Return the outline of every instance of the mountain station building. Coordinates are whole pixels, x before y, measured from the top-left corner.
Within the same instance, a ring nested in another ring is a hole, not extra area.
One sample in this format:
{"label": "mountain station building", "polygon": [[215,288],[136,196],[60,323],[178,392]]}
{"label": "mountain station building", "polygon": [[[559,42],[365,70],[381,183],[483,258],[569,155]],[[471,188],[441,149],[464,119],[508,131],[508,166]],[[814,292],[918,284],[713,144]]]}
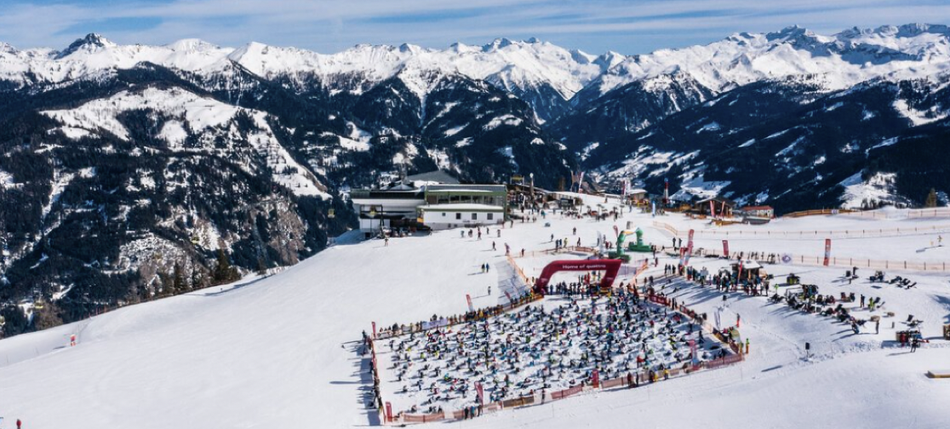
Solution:
{"label": "mountain station building", "polygon": [[396,229],[427,229],[438,230],[459,227],[468,227],[501,224],[507,219],[508,205],[508,193],[505,185],[461,184],[445,172],[432,172],[408,177],[385,189],[362,189],[350,191],[351,201],[359,219],[359,230],[368,238],[386,230]]}

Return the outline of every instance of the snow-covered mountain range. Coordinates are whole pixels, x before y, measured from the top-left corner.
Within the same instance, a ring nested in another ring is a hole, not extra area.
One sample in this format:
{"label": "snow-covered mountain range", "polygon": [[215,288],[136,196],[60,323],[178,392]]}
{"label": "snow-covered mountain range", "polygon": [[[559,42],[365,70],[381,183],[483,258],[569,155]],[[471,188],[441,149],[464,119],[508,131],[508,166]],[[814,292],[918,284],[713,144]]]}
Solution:
{"label": "snow-covered mountain range", "polygon": [[21,50],[0,43],[0,79],[22,85],[64,82],[147,62],[178,70],[207,74],[216,73],[233,61],[265,80],[285,76],[318,77],[328,89],[358,94],[387,79],[398,76],[419,95],[425,94],[432,84],[418,78],[426,73],[461,74],[473,79],[484,80],[515,93],[547,87],[567,101],[589,85],[588,98],[595,98],[624,85],[682,72],[709,89],[719,92],[757,81],[801,74],[825,75],[828,89],[842,89],[873,78],[908,79],[934,75],[950,68],[950,29],[943,25],[914,24],[866,29],[853,28],[828,37],[795,26],[772,33],[738,33],[715,43],[678,49],[664,49],[649,54],[626,56],[612,51],[598,56],[532,39],[523,42],[500,39],[479,47],[457,43],[442,51],[413,45],[360,45],[332,55],[300,49],[270,46],[252,42],[238,48],[225,48],[195,39],[185,39],[164,46],[118,45],[97,34],[90,34],[60,51],[46,48]]}
{"label": "snow-covered mountain range", "polygon": [[616,53],[595,56],[576,50],[570,50],[533,39],[526,41],[495,40],[483,46],[470,46],[458,43],[444,50],[427,49],[414,45],[360,45],[336,54],[323,54],[301,49],[270,46],[253,42],[235,49],[219,47],[199,40],[187,39],[163,46],[117,45],[97,34],[90,34],[61,51],[46,49],[18,50],[8,45],[0,45],[0,78],[23,86],[45,83],[58,83],[88,77],[118,69],[128,69],[144,61],[177,70],[212,75],[226,69],[232,62],[265,79],[285,77],[298,83],[303,79],[316,79],[332,93],[344,91],[357,95],[390,78],[397,77],[418,96],[423,97],[431,90],[434,82],[429,76],[460,74],[473,79],[486,81],[511,92],[549,91],[563,100],[568,100],[589,83],[626,58]]}
{"label": "snow-covered mountain range", "polygon": [[333,54],[251,43],[232,49],[189,38],[165,46],[119,45],[93,33],[62,49],[19,49],[0,42],[0,238],[4,254],[0,270],[0,301],[68,293],[61,316],[66,321],[89,314],[92,304],[144,299],[166,289],[170,281],[185,287],[201,284],[216,273],[220,251],[244,271],[287,265],[324,248],[327,236],[344,230],[354,220],[345,199],[350,188],[385,183],[400,174],[443,168],[470,182],[501,182],[516,174],[534,173],[537,185],[555,190],[581,167],[600,186],[617,191],[625,181],[658,193],[665,178],[681,198],[720,194],[745,203],[771,203],[781,212],[820,206],[858,206],[878,203],[921,204],[931,187],[945,200],[950,184],[945,158],[950,126],[950,29],[943,25],[909,25],[847,30],[826,37],[795,26],[765,34],[739,33],[710,44],[629,56],[613,52],[593,55],[533,39],[525,41],[498,39],[481,46],[454,44],[442,50],[417,46],[361,45]]}

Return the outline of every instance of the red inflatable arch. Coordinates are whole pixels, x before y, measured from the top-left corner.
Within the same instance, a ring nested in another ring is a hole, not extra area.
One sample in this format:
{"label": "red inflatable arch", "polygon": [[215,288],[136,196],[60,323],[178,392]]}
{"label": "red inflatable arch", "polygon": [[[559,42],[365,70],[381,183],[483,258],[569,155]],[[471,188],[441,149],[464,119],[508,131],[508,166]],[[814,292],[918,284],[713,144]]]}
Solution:
{"label": "red inflatable arch", "polygon": [[601,292],[609,290],[619,271],[622,261],[618,259],[600,259],[598,260],[564,260],[552,262],[545,267],[537,280],[535,284],[535,292],[543,295],[550,280],[554,273],[561,271],[598,271],[602,270],[606,271],[600,283]]}

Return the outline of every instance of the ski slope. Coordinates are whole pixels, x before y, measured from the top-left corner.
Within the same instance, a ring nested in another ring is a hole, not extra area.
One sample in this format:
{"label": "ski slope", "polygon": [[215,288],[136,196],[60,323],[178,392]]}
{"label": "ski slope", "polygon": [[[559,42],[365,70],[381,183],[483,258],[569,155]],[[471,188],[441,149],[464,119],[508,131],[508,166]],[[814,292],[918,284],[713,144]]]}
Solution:
{"label": "ski slope", "polygon": [[[644,230],[647,243],[668,244],[671,234],[653,227],[650,215],[626,213],[618,222],[562,218],[557,215],[505,229],[497,239],[495,228],[483,239],[460,238],[458,229],[425,236],[337,245],[276,275],[123,308],[91,319],[0,341],[0,429],[7,429],[19,417],[27,428],[333,428],[359,427],[379,424],[375,411],[364,408],[370,386],[367,362],[355,352],[360,333],[374,321],[382,326],[465,312],[468,293],[477,307],[493,305],[505,296],[497,291],[487,297],[487,286],[509,281],[513,270],[505,269],[504,242],[515,252],[551,249],[550,234],[571,239],[574,226],[585,245],[595,244],[597,232],[613,237],[612,226],[624,229],[628,220]],[[950,381],[925,378],[926,370],[950,368],[950,346],[938,338],[941,324],[950,323],[950,273],[887,272],[913,278],[919,285],[910,290],[868,285],[866,270],[851,286],[840,280],[843,269],[765,265],[777,278],[794,271],[806,282],[820,285],[822,294],[854,291],[884,298],[884,311],[896,312],[896,318],[883,318],[880,335],[872,331],[853,336],[849,327],[814,314],[799,313],[763,299],[730,294],[722,323],[734,323],[736,313],[742,314],[742,335],[750,338],[752,353],[745,363],[632,390],[589,394],[550,404],[496,413],[459,423],[459,427],[570,428],[583,427],[746,427],[793,428],[801,427],[944,428],[950,420],[944,406],[950,398]],[[857,239],[841,251],[861,255],[892,251],[916,257],[950,256],[945,247],[915,253],[926,236]],[[907,220],[872,221],[838,216],[779,221],[757,228],[777,230],[855,228],[873,222],[911,222]],[[894,332],[909,313],[925,321],[922,334],[933,341],[914,353],[893,346]],[[700,312],[714,313],[722,303],[720,294],[674,282],[666,291]],[[812,240],[729,241],[734,250],[777,250],[820,255]],[[681,228],[707,228],[706,223],[669,214],[660,219]],[[692,265],[713,271],[725,261],[693,257]],[[543,263],[519,258],[528,276]],[[812,359],[803,361],[805,341],[812,343]],[[479,265],[488,262],[494,269],[482,275]],[[78,336],[78,346],[68,347],[70,333]],[[658,272],[674,259],[660,258]],[[949,220],[912,220],[936,225]]]}

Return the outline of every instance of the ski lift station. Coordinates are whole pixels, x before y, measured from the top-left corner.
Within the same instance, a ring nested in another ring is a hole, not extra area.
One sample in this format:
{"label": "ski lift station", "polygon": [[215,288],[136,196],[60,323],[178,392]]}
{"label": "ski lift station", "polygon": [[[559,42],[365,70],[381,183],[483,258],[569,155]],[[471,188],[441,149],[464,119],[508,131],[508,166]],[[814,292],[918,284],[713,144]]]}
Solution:
{"label": "ski lift station", "polygon": [[468,227],[501,224],[506,220],[507,206],[507,189],[505,185],[483,184],[460,184],[447,174],[426,173],[407,177],[387,188],[355,190],[351,192],[352,204],[359,217],[360,230],[367,238],[393,228],[411,230],[423,228],[437,230],[459,227]]}

